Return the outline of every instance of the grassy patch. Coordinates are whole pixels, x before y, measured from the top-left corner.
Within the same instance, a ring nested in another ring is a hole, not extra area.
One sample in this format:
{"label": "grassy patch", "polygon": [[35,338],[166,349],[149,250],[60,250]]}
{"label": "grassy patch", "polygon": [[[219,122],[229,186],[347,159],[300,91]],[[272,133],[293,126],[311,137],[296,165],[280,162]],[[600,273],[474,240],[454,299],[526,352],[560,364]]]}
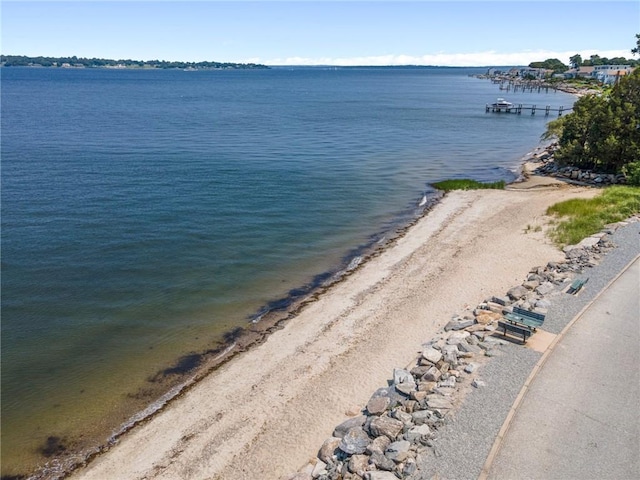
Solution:
{"label": "grassy patch", "polygon": [[433,187],[439,190],[447,192],[454,190],[466,190],[489,189],[504,189],[505,185],[505,181],[500,181],[488,183],[484,183],[468,179],[452,179],[432,184]]}
{"label": "grassy patch", "polygon": [[626,219],[635,214],[640,212],[640,187],[620,186],[608,187],[597,197],[590,199],[573,199],[558,203],[547,209],[547,214],[557,217],[559,221],[551,233],[552,240],[561,245],[570,245],[578,243],[583,239],[602,230],[605,225]]}

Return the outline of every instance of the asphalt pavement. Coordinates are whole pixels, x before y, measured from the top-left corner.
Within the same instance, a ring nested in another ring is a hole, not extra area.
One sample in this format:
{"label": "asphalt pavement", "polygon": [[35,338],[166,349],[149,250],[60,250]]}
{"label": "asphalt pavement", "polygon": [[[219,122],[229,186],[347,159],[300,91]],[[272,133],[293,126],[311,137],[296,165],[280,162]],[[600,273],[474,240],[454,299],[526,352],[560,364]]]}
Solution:
{"label": "asphalt pavement", "polygon": [[611,479],[620,480],[640,478],[640,258],[636,259],[612,281],[566,326],[550,349],[544,354],[523,388],[494,445],[480,478],[497,479]]}

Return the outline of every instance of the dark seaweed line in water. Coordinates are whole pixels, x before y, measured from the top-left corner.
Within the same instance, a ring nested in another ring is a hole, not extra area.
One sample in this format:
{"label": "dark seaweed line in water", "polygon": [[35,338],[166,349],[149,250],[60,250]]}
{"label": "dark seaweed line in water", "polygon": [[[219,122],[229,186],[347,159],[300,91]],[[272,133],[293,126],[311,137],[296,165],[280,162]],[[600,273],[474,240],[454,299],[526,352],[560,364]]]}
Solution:
{"label": "dark seaweed line in water", "polygon": [[75,452],[56,436],[48,436],[41,450],[42,455],[51,459],[31,475],[4,475],[0,480],[61,480],[77,469],[86,465],[93,459],[109,450],[121,437],[134,428],[149,421],[173,401],[185,394],[202,379],[225,364],[237,355],[256,347],[264,342],[270,334],[283,328],[287,321],[294,317],[307,305],[319,299],[322,294],[343,281],[360,267],[386,250],[406,234],[410,228],[431,211],[444,197],[443,192],[435,191],[414,213],[413,218],[402,226],[395,222],[370,237],[369,241],[346,254],[339,269],[318,274],[307,284],[289,291],[287,295],[268,303],[248,318],[250,324],[248,328],[237,327],[223,335],[223,344],[213,349],[181,356],[173,366],[160,371],[147,380],[151,383],[162,383],[169,381],[168,389],[147,407],[132,416],[112,433],[106,443],[80,451]]}

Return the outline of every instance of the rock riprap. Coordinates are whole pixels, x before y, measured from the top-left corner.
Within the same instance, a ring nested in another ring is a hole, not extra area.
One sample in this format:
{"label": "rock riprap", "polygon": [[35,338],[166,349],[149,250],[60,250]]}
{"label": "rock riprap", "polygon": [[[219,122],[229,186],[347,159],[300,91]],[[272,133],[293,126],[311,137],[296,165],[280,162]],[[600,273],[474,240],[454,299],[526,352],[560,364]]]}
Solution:
{"label": "rock riprap", "polygon": [[[626,222],[606,227],[604,231],[565,249],[565,262],[549,262],[546,266],[532,268],[523,283],[509,289],[504,295],[487,298],[472,311],[462,315],[454,315],[437,336],[425,343],[414,367],[409,370],[398,368],[393,370],[390,386],[378,388],[360,413],[335,427],[333,435],[322,444],[315,461],[288,478],[292,480],[389,480],[422,478],[419,466],[427,464],[429,457],[435,456],[439,430],[453,418],[469,388],[482,389],[488,387],[479,374],[483,366],[506,342],[496,330],[498,321],[515,307],[546,314],[552,298],[566,291],[574,278],[586,269],[599,263],[602,255],[614,248],[610,236],[617,227]],[[637,216],[629,221],[640,221]]]}

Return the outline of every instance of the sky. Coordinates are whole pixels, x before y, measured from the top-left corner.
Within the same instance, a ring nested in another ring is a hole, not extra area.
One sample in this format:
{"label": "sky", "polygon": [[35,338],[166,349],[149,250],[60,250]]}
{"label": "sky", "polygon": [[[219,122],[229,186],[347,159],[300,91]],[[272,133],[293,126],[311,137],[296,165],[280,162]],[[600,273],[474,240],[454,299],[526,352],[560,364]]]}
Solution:
{"label": "sky", "polygon": [[55,57],[68,56],[115,59],[257,63],[272,65],[417,65],[462,66],[522,65],[555,57],[567,65],[572,55],[633,58],[630,50],[636,46],[635,34],[640,33],[640,1],[550,0],[521,1],[517,0],[486,1],[376,0],[221,1],[211,0],[189,1],[40,1],[2,1],[0,5],[1,25],[1,53],[7,55],[47,56]]}

